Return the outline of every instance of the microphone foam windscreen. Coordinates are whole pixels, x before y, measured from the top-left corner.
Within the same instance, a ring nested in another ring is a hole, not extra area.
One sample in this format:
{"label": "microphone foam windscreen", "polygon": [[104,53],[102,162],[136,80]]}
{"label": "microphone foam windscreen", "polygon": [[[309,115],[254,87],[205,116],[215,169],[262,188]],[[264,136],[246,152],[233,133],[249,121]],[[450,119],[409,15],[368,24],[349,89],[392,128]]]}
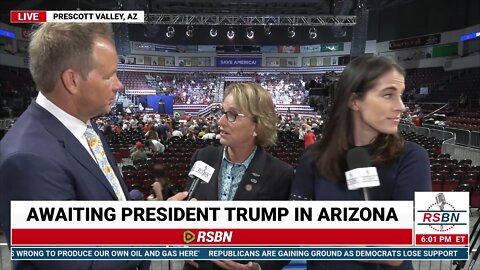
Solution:
{"label": "microphone foam windscreen", "polygon": [[370,156],[366,148],[362,147],[357,147],[350,149],[347,153],[347,161],[348,169],[351,170],[359,168],[369,167],[373,167],[370,160]]}

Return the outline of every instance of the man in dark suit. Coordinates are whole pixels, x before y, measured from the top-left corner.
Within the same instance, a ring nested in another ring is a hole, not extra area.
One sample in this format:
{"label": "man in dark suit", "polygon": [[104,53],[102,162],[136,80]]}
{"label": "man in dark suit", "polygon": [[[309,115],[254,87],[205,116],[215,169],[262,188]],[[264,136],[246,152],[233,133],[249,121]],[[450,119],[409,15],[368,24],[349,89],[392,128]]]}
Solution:
{"label": "man in dark suit", "polygon": [[[220,142],[223,146],[217,148],[208,147],[195,153],[193,161],[201,160],[215,168],[214,174],[208,183],[200,183],[192,196],[198,200],[219,200],[223,201],[240,200],[288,200],[292,181],[294,176],[294,171],[291,166],[267,153],[263,148],[275,143],[277,135],[276,122],[277,120],[272,100],[267,91],[257,84],[249,83],[230,84],[226,90],[221,112],[221,116],[218,122],[220,133]],[[215,261],[189,261],[184,265],[184,270],[198,269],[207,270],[225,269],[266,270],[274,270],[281,269],[289,261],[259,261],[255,262]]]}
{"label": "man in dark suit", "polygon": [[[15,200],[129,200],[130,197],[106,141],[101,134],[90,122],[91,118],[110,111],[115,96],[123,87],[116,74],[117,68],[117,56],[113,40],[113,32],[110,24],[45,23],[38,28],[32,36],[29,48],[31,74],[40,92],[37,97],[0,142],[0,226],[10,242],[10,201]],[[144,261],[13,261],[13,269],[121,269],[125,270],[148,269],[151,263]]]}

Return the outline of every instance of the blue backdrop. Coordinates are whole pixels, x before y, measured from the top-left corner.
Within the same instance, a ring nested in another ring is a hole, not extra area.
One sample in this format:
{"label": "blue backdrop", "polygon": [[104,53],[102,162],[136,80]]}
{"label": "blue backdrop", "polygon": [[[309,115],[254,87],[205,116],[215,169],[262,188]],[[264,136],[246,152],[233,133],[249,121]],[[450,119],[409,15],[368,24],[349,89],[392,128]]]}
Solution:
{"label": "blue backdrop", "polygon": [[164,96],[149,96],[147,97],[147,101],[148,107],[153,108],[154,111],[158,113],[158,104],[160,99],[163,99],[165,103],[165,114],[173,115],[173,96],[168,96],[162,95]]}

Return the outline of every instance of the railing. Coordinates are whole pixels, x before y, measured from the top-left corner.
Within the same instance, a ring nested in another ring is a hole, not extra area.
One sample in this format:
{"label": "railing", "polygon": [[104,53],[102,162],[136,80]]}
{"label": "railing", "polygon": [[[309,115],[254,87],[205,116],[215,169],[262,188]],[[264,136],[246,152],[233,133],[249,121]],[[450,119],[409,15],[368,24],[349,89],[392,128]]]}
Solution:
{"label": "railing", "polygon": [[475,166],[480,165],[480,149],[477,149],[460,145],[446,141],[442,144],[442,153],[448,153],[454,158],[458,160],[467,159],[473,160],[472,161],[472,165]]}
{"label": "railing", "polygon": [[433,137],[442,140],[448,140],[455,137],[456,135],[455,133],[448,131],[443,130],[443,128],[439,126],[432,127],[428,125],[424,125],[424,127],[419,127],[411,125],[405,124],[400,124],[399,126],[399,130],[402,131],[407,132],[411,132],[429,137]]}
{"label": "railing", "polygon": [[[425,127],[431,130],[438,130],[450,132],[454,134],[455,134],[457,144],[474,147],[480,148],[480,132],[457,128],[451,127],[446,127],[435,125],[428,124],[424,124],[423,127]],[[431,132],[429,136],[432,136]]]}
{"label": "railing", "polygon": [[471,145],[471,131],[464,129],[455,128],[449,127],[445,127],[445,130],[455,133],[457,141],[456,139],[456,144],[467,145],[467,146]]}
{"label": "railing", "polygon": [[404,124],[399,124],[399,131],[411,132],[429,137],[434,137],[443,140],[441,152],[450,154],[454,158],[459,160],[464,159],[468,159],[472,160],[472,165],[476,166],[480,164],[480,150],[472,147],[480,147],[480,132],[472,131],[462,129],[438,126],[439,125],[430,125],[426,124],[422,127]]}

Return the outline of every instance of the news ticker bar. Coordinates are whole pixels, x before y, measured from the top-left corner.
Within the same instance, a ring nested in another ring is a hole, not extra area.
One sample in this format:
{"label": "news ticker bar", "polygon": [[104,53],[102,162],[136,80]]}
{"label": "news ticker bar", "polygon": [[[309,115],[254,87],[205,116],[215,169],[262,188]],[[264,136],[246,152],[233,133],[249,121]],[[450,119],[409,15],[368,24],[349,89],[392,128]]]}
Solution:
{"label": "news ticker bar", "polygon": [[76,22],[81,23],[144,23],[144,11],[56,11],[34,10],[12,10],[10,13],[10,19],[11,23],[43,23],[47,22],[68,23]]}
{"label": "news ticker bar", "polygon": [[11,260],[110,260],[115,259],[122,260],[126,259],[131,260],[399,260],[468,260],[468,248],[408,247],[404,248],[380,247],[357,247],[353,248],[335,247],[238,247],[231,248],[197,247],[116,247],[103,248],[93,247],[11,247]]}

